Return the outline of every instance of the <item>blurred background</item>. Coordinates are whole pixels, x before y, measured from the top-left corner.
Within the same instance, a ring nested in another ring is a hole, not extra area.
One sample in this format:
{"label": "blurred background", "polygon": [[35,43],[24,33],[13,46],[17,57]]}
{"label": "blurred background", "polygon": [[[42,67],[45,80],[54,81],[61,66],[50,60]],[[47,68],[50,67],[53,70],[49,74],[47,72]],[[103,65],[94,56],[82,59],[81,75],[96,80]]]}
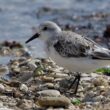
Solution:
{"label": "blurred background", "polygon": [[[76,32],[91,38],[102,45],[105,43],[108,46],[109,46],[108,40],[104,40],[106,41],[106,43],[104,42],[103,37],[108,38],[108,34],[105,33],[106,29],[110,34],[110,25],[109,27],[110,21],[110,0],[62,0],[0,0],[0,41],[2,41],[6,40],[11,41],[15,40],[20,42],[23,43],[36,32],[36,28],[39,24],[40,23],[46,20],[51,20],[55,22],[59,25],[60,25],[62,29],[75,31]],[[35,46],[36,48],[39,47],[39,43],[34,43],[38,46]]]}
{"label": "blurred background", "polygon": [[[0,0],[0,40],[15,40],[22,41],[31,35],[32,35],[35,26],[36,27],[41,22],[47,20],[52,20],[59,23],[64,29],[64,25],[69,25],[73,27],[75,31],[78,31],[78,28],[82,28],[80,29],[81,31],[83,27],[83,29],[82,33],[84,33],[84,29],[87,30],[84,28],[92,28],[91,31],[93,30],[95,35],[101,35],[103,30],[105,29],[107,24],[109,23],[110,17],[110,0],[65,0]],[[91,30],[89,29],[88,29],[89,31]],[[88,31],[87,35],[89,33]],[[89,35],[92,36],[94,35]]]}

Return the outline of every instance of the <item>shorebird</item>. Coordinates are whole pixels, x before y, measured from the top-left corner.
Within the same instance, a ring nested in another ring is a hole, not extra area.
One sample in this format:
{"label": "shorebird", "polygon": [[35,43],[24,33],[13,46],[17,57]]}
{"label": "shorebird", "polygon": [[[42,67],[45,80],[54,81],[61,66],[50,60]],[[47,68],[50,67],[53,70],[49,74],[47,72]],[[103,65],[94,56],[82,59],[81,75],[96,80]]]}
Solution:
{"label": "shorebird", "polygon": [[[110,61],[110,50],[107,49],[99,45],[89,38],[83,36],[71,31],[64,31],[55,23],[51,21],[46,21],[44,22],[38,26],[37,31],[37,33],[27,40],[26,43],[27,43],[37,38],[41,39],[45,44],[45,50],[48,56],[60,66],[61,66],[71,71],[72,72],[91,72],[97,69],[97,68],[109,65]],[[73,93],[77,93],[77,91],[80,79],[80,74],[77,74],[73,82],[69,87],[70,89],[77,80],[77,84],[76,89]]]}

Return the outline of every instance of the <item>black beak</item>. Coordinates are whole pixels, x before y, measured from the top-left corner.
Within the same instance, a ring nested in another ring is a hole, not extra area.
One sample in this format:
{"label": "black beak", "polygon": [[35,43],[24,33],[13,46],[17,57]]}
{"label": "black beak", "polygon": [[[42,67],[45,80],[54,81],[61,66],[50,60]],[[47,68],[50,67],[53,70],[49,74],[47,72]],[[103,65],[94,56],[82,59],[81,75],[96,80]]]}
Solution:
{"label": "black beak", "polygon": [[41,35],[38,33],[37,33],[34,35],[29,39],[24,43],[28,43],[36,38],[37,38]]}

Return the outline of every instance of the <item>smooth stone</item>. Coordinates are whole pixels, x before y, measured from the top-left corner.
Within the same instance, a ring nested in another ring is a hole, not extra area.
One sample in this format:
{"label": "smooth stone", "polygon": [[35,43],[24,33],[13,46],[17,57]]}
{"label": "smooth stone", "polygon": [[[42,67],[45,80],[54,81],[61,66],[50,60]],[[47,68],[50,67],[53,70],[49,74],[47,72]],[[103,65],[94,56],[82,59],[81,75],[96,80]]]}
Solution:
{"label": "smooth stone", "polygon": [[79,92],[83,92],[84,90],[85,89],[81,86],[79,86],[78,91]]}
{"label": "smooth stone", "polygon": [[49,89],[54,89],[54,84],[52,83],[45,83],[44,86],[45,86]]}
{"label": "smooth stone", "polygon": [[99,95],[99,96],[94,97],[94,102],[99,102],[103,100],[104,102],[104,96],[103,95]]}
{"label": "smooth stone", "polygon": [[98,86],[97,89],[101,92],[103,92],[107,90],[105,86]]}
{"label": "smooth stone", "polygon": [[4,73],[8,73],[8,67],[3,65],[0,65],[0,74]]}
{"label": "smooth stone", "polygon": [[95,94],[92,90],[91,92],[87,93],[84,98],[83,101],[84,102],[89,102],[93,101],[93,98],[96,97],[96,92]]}
{"label": "smooth stone", "polygon": [[59,107],[61,108],[58,107],[57,109],[55,108],[50,107],[46,110],[64,110],[66,109]]}
{"label": "smooth stone", "polygon": [[48,110],[54,110],[54,108],[53,107],[49,107],[49,108],[46,109]]}
{"label": "smooth stone", "polygon": [[0,90],[2,93],[5,89],[4,85],[2,84],[0,84]]}
{"label": "smooth stone", "polygon": [[108,91],[107,89],[103,95],[107,97],[109,96],[110,98],[110,89],[108,89]]}
{"label": "smooth stone", "polygon": [[94,78],[100,76],[98,74],[94,73],[90,73],[90,76]]}
{"label": "smooth stone", "polygon": [[33,101],[32,100],[28,100],[24,99],[20,101],[19,100],[17,106],[21,108],[23,110],[32,110],[32,109],[35,105]]}
{"label": "smooth stone", "polygon": [[93,78],[92,81],[95,87],[96,86],[108,86],[108,84],[107,79],[105,79],[102,77],[95,77],[97,78]]}
{"label": "smooth stone", "polygon": [[79,107],[76,107],[72,104],[70,104],[68,108],[69,109],[64,109],[67,110],[79,110]]}
{"label": "smooth stone", "polygon": [[0,109],[3,105],[3,102],[1,100],[0,103]]}
{"label": "smooth stone", "polygon": [[81,81],[86,81],[91,82],[89,81],[93,78],[89,77],[83,77],[82,76]]}
{"label": "smooth stone", "polygon": [[45,107],[49,106],[60,107],[68,107],[71,103],[71,102],[68,98],[64,96],[52,97],[46,96],[48,97],[39,97],[37,103],[41,105],[42,106],[47,106]]}
{"label": "smooth stone", "polygon": [[110,103],[104,103],[106,104],[102,104],[98,105],[98,106],[97,110],[110,110]]}
{"label": "smooth stone", "polygon": [[12,87],[19,87],[21,83],[20,82],[16,80],[13,80],[9,82],[8,85]]}
{"label": "smooth stone", "polygon": [[90,75],[91,74],[84,73],[83,72],[82,77],[89,77]]}
{"label": "smooth stone", "polygon": [[51,73],[51,76],[57,78],[64,78],[68,77],[68,75],[63,73],[59,73],[61,72],[57,73]]}
{"label": "smooth stone", "polygon": [[28,90],[28,89],[27,85],[23,84],[20,85],[20,90],[24,92],[27,92]]}
{"label": "smooth stone", "polygon": [[62,80],[62,78],[57,78],[53,81],[57,82]]}
{"label": "smooth stone", "polygon": [[42,79],[44,82],[53,82],[54,80],[54,78],[52,77],[47,76],[43,76]]}
{"label": "smooth stone", "polygon": [[15,67],[11,70],[13,70],[13,72],[20,72],[20,68],[19,67]]}
{"label": "smooth stone", "polygon": [[51,90],[45,90],[37,92],[40,96],[51,96],[56,97],[61,95],[59,91],[58,90],[54,90],[50,89]]}
{"label": "smooth stone", "polygon": [[13,110],[15,109],[11,109],[3,106],[3,107],[0,108],[0,110]]}

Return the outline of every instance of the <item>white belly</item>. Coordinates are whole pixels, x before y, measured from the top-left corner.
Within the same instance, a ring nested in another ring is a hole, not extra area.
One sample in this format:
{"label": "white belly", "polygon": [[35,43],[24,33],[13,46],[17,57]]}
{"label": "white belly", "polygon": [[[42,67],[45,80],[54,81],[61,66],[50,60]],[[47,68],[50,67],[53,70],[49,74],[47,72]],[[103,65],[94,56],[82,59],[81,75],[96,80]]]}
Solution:
{"label": "white belly", "polygon": [[50,48],[49,56],[50,56],[52,60],[56,62],[56,64],[65,68],[71,71],[72,72],[76,72],[74,71],[79,72],[92,72],[96,70],[98,68],[109,65],[110,64],[110,60],[106,60],[94,59],[90,59],[85,57],[79,58],[70,58],[72,57],[68,58],[66,57],[62,57],[53,49],[55,48]]}

